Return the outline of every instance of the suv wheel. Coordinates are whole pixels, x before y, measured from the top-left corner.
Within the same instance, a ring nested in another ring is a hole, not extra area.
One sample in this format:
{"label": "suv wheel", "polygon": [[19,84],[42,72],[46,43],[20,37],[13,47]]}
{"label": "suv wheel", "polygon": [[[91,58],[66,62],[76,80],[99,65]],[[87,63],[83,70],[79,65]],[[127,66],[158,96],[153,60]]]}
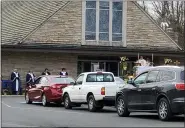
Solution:
{"label": "suv wheel", "polygon": [[42,105],[44,106],[48,106],[49,102],[47,102],[47,99],[45,94],[43,94],[42,97]]}
{"label": "suv wheel", "polygon": [[25,96],[25,100],[27,104],[31,104],[32,102],[29,97],[28,93],[26,91]]}
{"label": "suv wheel", "polygon": [[158,115],[161,120],[165,121],[169,120],[172,116],[172,114],[169,103],[166,98],[163,98],[159,100],[157,108],[158,112]]}
{"label": "suv wheel", "polygon": [[123,96],[119,96],[117,99],[116,103],[116,107],[118,115],[121,117],[125,117],[129,116],[130,112],[128,110],[127,105]]}
{"label": "suv wheel", "polygon": [[88,110],[91,112],[95,112],[96,110],[95,104],[95,100],[93,95],[90,95],[88,98]]}
{"label": "suv wheel", "polygon": [[64,107],[67,109],[71,109],[72,107],[70,99],[68,94],[65,94],[64,97]]}

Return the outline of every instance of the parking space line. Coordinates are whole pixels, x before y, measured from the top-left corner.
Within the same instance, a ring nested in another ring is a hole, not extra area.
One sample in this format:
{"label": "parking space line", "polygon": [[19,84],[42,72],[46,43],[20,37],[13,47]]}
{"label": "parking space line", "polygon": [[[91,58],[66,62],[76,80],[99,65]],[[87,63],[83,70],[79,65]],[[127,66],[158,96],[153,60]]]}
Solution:
{"label": "parking space line", "polygon": [[52,110],[46,109],[42,108],[44,109],[30,108],[16,107],[11,106],[7,104],[2,101],[2,105],[3,104],[8,107],[14,109],[28,110],[32,110],[43,111],[47,111],[56,112],[60,112],[73,113],[77,113],[82,114],[84,113],[74,111],[66,110]]}
{"label": "parking space line", "polygon": [[1,103],[8,107],[12,107],[11,106],[7,104],[2,101],[1,102]]}
{"label": "parking space line", "polygon": [[[20,124],[12,123],[12,122],[2,122],[2,125],[3,127],[7,127],[7,126],[3,126],[3,125],[13,125],[14,127],[38,127],[38,126],[20,125]],[[8,126],[9,128],[10,126]]]}

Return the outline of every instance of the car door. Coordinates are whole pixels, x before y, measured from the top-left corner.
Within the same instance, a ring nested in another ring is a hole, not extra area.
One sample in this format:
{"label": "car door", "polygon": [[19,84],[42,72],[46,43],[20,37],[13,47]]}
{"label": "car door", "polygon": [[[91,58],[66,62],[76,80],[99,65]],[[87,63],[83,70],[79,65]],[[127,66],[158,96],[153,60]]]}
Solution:
{"label": "car door", "polygon": [[36,94],[36,92],[37,88],[36,88],[38,84],[39,84],[42,77],[38,77],[34,83],[34,85],[30,87],[32,88],[30,89],[29,90],[29,96],[31,100],[35,100]]}
{"label": "car door", "polygon": [[142,96],[142,110],[151,110],[155,109],[155,101],[157,93],[158,87],[158,82],[157,84],[158,80],[157,79],[159,72],[158,70],[154,70],[149,72],[147,77],[146,80],[146,84],[144,84],[140,86],[141,92],[140,92]]}
{"label": "car door", "polygon": [[42,94],[43,92],[43,88],[44,86],[48,86],[48,79],[46,77],[42,77],[38,84],[36,84],[35,93],[35,100],[40,101],[41,101]]}
{"label": "car door", "polygon": [[70,93],[72,94],[70,95],[71,101],[76,102],[80,102],[80,91],[83,83],[84,75],[85,74],[81,74],[77,79],[75,83],[76,84],[72,86],[74,87],[72,87]]}
{"label": "car door", "polygon": [[141,109],[142,101],[141,88],[139,87],[146,83],[146,78],[148,74],[148,72],[145,72],[139,75],[139,76],[134,79],[133,83],[132,88],[129,88],[128,92],[127,90],[128,104],[129,109],[138,110],[140,110]]}

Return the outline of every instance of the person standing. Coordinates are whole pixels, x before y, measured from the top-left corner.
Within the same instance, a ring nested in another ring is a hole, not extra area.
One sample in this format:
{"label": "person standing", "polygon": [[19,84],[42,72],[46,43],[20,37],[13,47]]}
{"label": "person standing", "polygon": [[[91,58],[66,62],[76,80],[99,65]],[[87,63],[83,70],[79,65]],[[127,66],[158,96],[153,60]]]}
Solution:
{"label": "person standing", "polygon": [[149,58],[147,58],[146,61],[146,66],[151,66],[151,63]]}
{"label": "person standing", "polygon": [[41,74],[44,75],[50,75],[51,74],[48,70],[48,68],[45,68],[45,71]]}
{"label": "person standing", "polygon": [[31,71],[29,71],[26,76],[26,82],[27,86],[32,86],[34,84],[36,76],[35,78],[35,76],[33,72]]}
{"label": "person standing", "polygon": [[13,94],[18,95],[18,94],[20,90],[21,84],[20,75],[17,71],[17,69],[14,69],[14,73],[13,71],[11,74],[12,88]]}
{"label": "person standing", "polygon": [[68,73],[65,68],[62,68],[62,72],[60,72],[60,75],[63,76],[68,76]]}
{"label": "person standing", "polygon": [[136,62],[139,63],[142,65],[140,66],[146,66],[146,60],[142,58],[144,57],[142,56],[140,56],[140,59]]}

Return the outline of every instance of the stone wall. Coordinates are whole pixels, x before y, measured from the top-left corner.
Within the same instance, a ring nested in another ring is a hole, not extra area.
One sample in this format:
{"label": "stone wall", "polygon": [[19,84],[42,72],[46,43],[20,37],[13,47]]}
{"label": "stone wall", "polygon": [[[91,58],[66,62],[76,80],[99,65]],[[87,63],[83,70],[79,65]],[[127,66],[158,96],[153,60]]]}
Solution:
{"label": "stone wall", "polygon": [[14,68],[17,68],[21,76],[22,81],[25,82],[25,78],[28,71],[29,70],[31,69],[35,74],[37,76],[41,75],[41,74],[45,68],[48,68],[52,75],[59,74],[59,73],[61,70],[61,68],[65,67],[67,70],[70,76],[76,78],[77,72],[77,56],[75,55],[70,54],[52,53],[39,53],[17,52],[2,52],[1,65],[2,63],[2,79],[10,79],[10,75]]}
{"label": "stone wall", "polygon": [[40,28],[32,35],[27,39],[26,39],[25,43],[30,43],[34,42],[39,43],[53,43],[72,44],[81,44],[81,38],[82,14],[82,2],[78,1],[72,1],[64,8],[59,11],[54,15]]}

